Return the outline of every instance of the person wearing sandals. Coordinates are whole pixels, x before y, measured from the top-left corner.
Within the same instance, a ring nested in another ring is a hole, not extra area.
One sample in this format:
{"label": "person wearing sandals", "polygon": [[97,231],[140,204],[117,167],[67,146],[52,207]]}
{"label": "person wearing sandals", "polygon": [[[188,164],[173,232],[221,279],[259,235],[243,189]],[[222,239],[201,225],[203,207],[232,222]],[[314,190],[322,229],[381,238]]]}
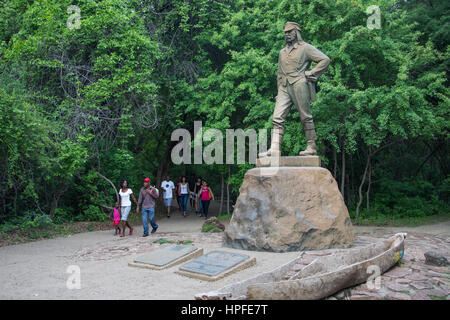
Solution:
{"label": "person wearing sandals", "polygon": [[140,191],[139,198],[136,210],[137,214],[142,205],[142,220],[144,232],[143,233],[143,237],[149,236],[148,232],[149,230],[148,226],[148,222],[150,221],[152,228],[151,234],[157,231],[158,226],[154,220],[155,212],[155,208],[154,208],[156,200],[159,196],[159,191],[155,187],[150,185],[150,178],[145,178],[143,182],[143,186]]}
{"label": "person wearing sandals", "polygon": [[174,183],[171,181],[169,175],[167,175],[165,180],[161,183],[161,189],[164,191],[163,196],[164,204],[167,209],[167,218],[170,218],[170,214],[173,195],[175,187]]}
{"label": "person wearing sandals", "polygon": [[203,211],[203,215],[207,220],[209,206],[211,198],[213,201],[214,199],[214,194],[213,194],[211,189],[207,186],[207,183],[204,179],[202,182],[202,187],[198,193],[198,198],[202,201]]}
{"label": "person wearing sandals", "polygon": [[120,209],[121,214],[122,226],[122,233],[121,237],[125,237],[125,230],[127,226],[130,230],[129,235],[133,235],[133,230],[134,228],[127,222],[128,218],[131,208],[131,202],[130,198],[137,204],[136,198],[134,196],[133,191],[129,188],[128,187],[128,180],[122,180],[121,183],[121,188],[119,191],[119,203],[121,210]]}
{"label": "person wearing sandals", "polygon": [[181,179],[181,175],[180,177],[179,175],[178,180],[175,186],[176,186],[176,191],[175,189],[177,203],[178,205],[179,211],[181,211],[182,210],[180,198],[180,189]]}
{"label": "person wearing sandals", "polygon": [[199,176],[199,178],[197,178],[197,182],[195,184],[194,189],[195,199],[195,203],[196,215],[201,217],[203,212],[202,207],[201,199],[199,199],[198,195],[200,190],[202,186],[202,180]]}
{"label": "person wearing sandals", "polygon": [[183,216],[186,217],[187,205],[188,197],[190,193],[189,185],[187,181],[185,176],[183,176],[180,183],[179,188],[179,192],[181,204],[182,206]]}

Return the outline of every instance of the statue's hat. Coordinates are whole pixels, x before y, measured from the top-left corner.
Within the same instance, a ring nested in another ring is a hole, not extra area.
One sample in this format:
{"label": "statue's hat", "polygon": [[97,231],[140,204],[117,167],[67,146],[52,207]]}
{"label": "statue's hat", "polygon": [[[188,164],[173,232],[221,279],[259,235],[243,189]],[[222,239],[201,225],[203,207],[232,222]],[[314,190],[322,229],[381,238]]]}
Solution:
{"label": "statue's hat", "polygon": [[301,29],[299,24],[294,22],[286,22],[285,26],[284,27],[284,32],[289,31],[293,29],[297,29],[299,32]]}

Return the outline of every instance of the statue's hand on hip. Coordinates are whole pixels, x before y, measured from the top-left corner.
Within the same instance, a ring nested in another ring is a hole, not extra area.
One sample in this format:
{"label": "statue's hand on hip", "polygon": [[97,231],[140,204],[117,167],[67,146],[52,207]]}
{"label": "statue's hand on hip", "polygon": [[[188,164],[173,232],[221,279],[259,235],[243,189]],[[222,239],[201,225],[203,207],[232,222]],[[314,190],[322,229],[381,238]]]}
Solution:
{"label": "statue's hand on hip", "polygon": [[310,70],[306,71],[305,72],[305,76],[307,80],[313,82],[315,82],[319,79],[315,76],[314,76]]}

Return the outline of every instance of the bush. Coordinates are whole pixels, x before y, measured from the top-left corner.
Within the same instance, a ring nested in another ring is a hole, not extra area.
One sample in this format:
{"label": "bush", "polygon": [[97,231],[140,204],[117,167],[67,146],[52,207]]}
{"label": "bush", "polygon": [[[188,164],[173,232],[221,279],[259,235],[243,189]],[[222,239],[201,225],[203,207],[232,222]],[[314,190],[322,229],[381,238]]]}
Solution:
{"label": "bush", "polygon": [[224,231],[220,229],[214,225],[207,225],[203,226],[201,231],[204,232],[220,232]]}
{"label": "bush", "polygon": [[439,199],[437,188],[427,181],[416,179],[409,179],[402,181],[398,181],[387,179],[381,180],[371,196],[370,211],[365,208],[365,202],[363,202],[360,213],[360,218],[374,219],[381,218],[388,218],[392,219],[401,218],[419,218],[448,212],[449,207],[446,202]]}
{"label": "bush", "polygon": [[[41,214],[29,220],[24,219],[23,223],[20,225],[20,229],[25,232],[25,231],[29,231],[35,229],[47,229],[53,225],[52,219],[48,215],[44,214]],[[27,218],[26,216],[23,218]]]}
{"label": "bush", "polygon": [[33,226],[36,228],[42,229],[46,229],[53,225],[53,222],[49,215],[44,214],[36,217],[33,221]]}
{"label": "bush", "polygon": [[232,213],[228,214],[222,214],[218,216],[217,215],[217,219],[222,220],[230,220],[232,216]]}
{"label": "bush", "polygon": [[70,213],[69,213],[67,209],[59,208],[57,208],[54,213],[53,222],[57,224],[60,224],[73,221],[72,220],[72,217]]}
{"label": "bush", "polygon": [[87,209],[83,211],[83,214],[80,214],[75,217],[76,222],[77,221],[106,221],[106,220],[108,216],[107,214],[101,212],[98,206],[90,205]]}

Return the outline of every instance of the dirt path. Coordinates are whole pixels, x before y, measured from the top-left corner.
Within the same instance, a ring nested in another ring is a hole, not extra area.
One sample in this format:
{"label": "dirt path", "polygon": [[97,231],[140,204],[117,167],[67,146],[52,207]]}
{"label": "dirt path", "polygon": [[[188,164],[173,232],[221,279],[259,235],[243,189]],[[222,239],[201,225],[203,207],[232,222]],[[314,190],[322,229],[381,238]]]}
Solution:
{"label": "dirt path", "polygon": [[[147,238],[141,238],[142,226],[135,227],[135,235],[122,238],[114,237],[112,231],[103,231],[83,233],[61,238],[3,247],[0,248],[0,299],[193,299],[194,294],[220,288],[227,284],[251,277],[257,273],[268,271],[296,257],[297,252],[283,253],[251,252],[221,247],[221,234],[206,234],[199,231],[204,220],[194,216],[183,218],[175,215],[171,219],[160,219],[158,232]],[[205,252],[216,249],[246,254],[256,258],[257,265],[215,282],[201,281],[184,277],[174,273],[179,266],[160,271],[134,268],[127,265],[134,257],[160,246],[151,242],[160,237],[175,240],[192,240],[197,247],[203,248]],[[414,228],[402,228],[356,227],[355,231],[358,237],[369,234],[383,237],[396,232],[429,233],[427,239],[433,243],[433,235],[438,235],[441,240],[449,242],[450,238],[450,222]],[[68,290],[66,284],[69,275],[66,271],[69,265],[78,265],[81,271],[81,289]]]}

